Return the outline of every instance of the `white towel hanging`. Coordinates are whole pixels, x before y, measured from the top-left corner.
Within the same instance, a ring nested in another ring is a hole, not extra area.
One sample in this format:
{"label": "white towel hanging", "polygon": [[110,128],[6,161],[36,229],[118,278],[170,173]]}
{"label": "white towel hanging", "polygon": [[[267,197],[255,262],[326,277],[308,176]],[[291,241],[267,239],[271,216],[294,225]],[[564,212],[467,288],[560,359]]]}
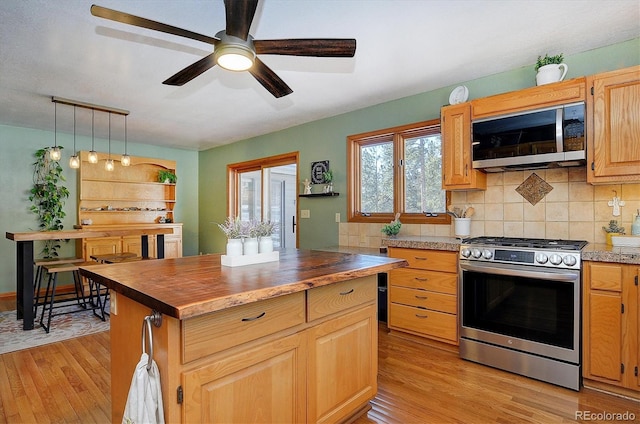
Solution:
{"label": "white towel hanging", "polygon": [[122,422],[124,424],[164,424],[164,415],[160,379],[160,374],[157,365],[154,360],[151,360],[151,368],[147,369],[149,362],[149,354],[143,353],[139,362],[136,367],[132,380],[129,392]]}

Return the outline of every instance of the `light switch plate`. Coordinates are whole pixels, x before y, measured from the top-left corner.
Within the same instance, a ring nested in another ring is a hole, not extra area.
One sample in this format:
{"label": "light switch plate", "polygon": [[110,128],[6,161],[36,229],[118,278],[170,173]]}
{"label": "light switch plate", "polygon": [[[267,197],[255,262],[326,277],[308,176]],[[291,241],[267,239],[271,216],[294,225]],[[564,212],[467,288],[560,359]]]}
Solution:
{"label": "light switch plate", "polygon": [[310,210],[301,210],[300,213],[301,218],[310,218]]}

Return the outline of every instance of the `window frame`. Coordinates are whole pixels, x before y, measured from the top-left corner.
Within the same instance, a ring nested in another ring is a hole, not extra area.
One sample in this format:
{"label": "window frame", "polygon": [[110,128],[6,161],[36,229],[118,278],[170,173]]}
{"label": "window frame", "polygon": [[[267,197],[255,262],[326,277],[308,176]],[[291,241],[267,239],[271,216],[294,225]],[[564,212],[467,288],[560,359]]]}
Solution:
{"label": "window frame", "polygon": [[[423,213],[408,213],[404,212],[405,193],[403,164],[404,158],[404,139],[425,136],[437,133],[442,134],[440,123],[440,119],[435,119],[347,136],[347,164],[348,168],[347,177],[347,218],[348,222],[373,223],[387,223],[394,219],[396,213],[400,213],[400,220],[404,223],[437,224],[451,224],[451,217],[443,211],[434,217],[427,216]],[[361,187],[361,147],[374,144],[386,143],[391,142],[393,146],[393,185],[394,197],[392,213],[371,213],[365,217],[360,211]],[[451,191],[445,191],[445,208],[451,204]],[[445,141],[441,137],[441,142]]]}

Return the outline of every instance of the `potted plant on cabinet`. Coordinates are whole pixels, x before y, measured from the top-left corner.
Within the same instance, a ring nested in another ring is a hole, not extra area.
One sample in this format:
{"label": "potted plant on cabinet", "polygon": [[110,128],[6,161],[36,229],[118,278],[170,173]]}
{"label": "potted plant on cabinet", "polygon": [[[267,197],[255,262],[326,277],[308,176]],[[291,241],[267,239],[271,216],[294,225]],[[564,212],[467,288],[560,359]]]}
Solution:
{"label": "potted plant on cabinet", "polygon": [[618,226],[617,220],[610,220],[608,227],[602,226],[603,230],[606,232],[606,245],[612,245],[612,236],[625,235],[625,228]]}
{"label": "potted plant on cabinet", "polygon": [[545,54],[544,58],[539,55],[535,67],[536,73],[536,83],[538,86],[563,80],[566,75],[569,67],[563,63],[563,54],[552,56]]}
{"label": "potted plant on cabinet", "polygon": [[158,173],[158,181],[166,184],[169,183],[175,184],[177,180],[177,177],[173,171],[169,170],[160,170]]}

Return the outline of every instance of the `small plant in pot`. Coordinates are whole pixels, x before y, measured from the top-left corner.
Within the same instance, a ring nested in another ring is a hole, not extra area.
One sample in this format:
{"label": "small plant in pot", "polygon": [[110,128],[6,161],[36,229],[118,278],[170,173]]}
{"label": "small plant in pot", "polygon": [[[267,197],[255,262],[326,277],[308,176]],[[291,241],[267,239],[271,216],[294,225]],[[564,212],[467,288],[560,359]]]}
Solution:
{"label": "small plant in pot", "polygon": [[554,82],[562,81],[566,75],[569,67],[563,63],[564,58],[562,54],[550,56],[546,53],[544,57],[538,56],[535,67],[536,75],[536,85],[542,85]]}
{"label": "small plant in pot", "polygon": [[391,238],[392,238],[396,237],[400,230],[402,224],[401,223],[399,219],[399,213],[395,215],[395,219],[388,224],[384,225],[381,230],[384,234]]}
{"label": "small plant in pot", "polygon": [[220,229],[225,235],[227,237],[226,252],[227,256],[241,256],[243,252],[243,247],[241,238],[242,236],[242,224],[239,218],[228,217],[223,224],[217,224]]}
{"label": "small plant in pot", "polygon": [[158,173],[158,181],[164,183],[176,183],[177,179],[177,177],[173,171],[167,170],[160,170]]}
{"label": "small plant in pot", "polygon": [[617,220],[610,220],[609,224],[606,228],[605,226],[602,227],[606,234],[606,242],[608,245],[612,245],[612,241],[611,237],[613,236],[620,235],[624,235],[625,233],[625,228],[619,226]]}

